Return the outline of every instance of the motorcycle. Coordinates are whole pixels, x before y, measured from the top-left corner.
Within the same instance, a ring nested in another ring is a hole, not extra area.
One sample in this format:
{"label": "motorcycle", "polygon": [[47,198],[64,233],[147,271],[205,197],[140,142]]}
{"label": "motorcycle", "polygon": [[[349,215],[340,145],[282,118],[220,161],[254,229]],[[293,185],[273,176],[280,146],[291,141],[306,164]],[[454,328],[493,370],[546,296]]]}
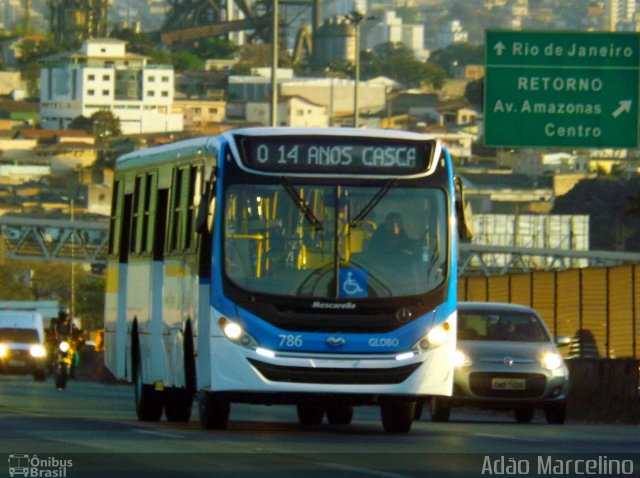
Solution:
{"label": "motorcycle", "polygon": [[56,352],[54,367],[54,380],[56,388],[59,390],[66,388],[67,381],[69,380],[75,352],[71,341],[64,339],[59,341]]}

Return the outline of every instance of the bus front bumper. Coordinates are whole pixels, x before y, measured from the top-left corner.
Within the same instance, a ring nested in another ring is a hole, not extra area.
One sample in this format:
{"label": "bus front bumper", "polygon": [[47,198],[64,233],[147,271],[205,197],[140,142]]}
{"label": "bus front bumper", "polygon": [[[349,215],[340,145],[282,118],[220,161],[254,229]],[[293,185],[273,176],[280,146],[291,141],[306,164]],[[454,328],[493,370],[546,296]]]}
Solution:
{"label": "bus front bumper", "polygon": [[372,355],[287,353],[276,353],[272,356],[266,356],[253,349],[247,349],[221,337],[211,337],[211,391],[219,392],[265,394],[297,393],[310,394],[403,395],[451,395],[453,383],[452,348],[448,343],[424,352],[406,356],[401,360],[397,354]]}

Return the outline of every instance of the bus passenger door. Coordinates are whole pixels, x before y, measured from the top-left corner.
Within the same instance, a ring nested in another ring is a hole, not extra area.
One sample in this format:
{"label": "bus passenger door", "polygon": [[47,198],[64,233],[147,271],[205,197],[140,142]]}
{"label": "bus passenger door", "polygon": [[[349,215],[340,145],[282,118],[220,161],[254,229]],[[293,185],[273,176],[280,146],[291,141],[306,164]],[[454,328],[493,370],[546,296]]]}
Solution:
{"label": "bus passenger door", "polygon": [[215,168],[206,184],[198,205],[195,228],[199,238],[199,281],[198,306],[196,327],[194,330],[197,354],[196,365],[197,385],[199,389],[210,388],[210,352],[211,312],[212,276],[211,272],[213,252],[213,235],[216,200],[216,173]]}
{"label": "bus passenger door", "polygon": [[164,365],[165,359],[164,348],[162,344],[163,326],[163,299],[164,277],[164,254],[166,229],[168,224],[167,217],[167,209],[169,193],[169,189],[158,189],[156,201],[155,222],[153,230],[152,262],[151,269],[151,303],[150,310],[152,342],[155,346],[152,349],[152,376],[158,379],[162,379],[164,372]]}
{"label": "bus passenger door", "polygon": [[122,222],[119,249],[118,274],[119,279],[118,284],[117,316],[116,337],[117,349],[116,353],[118,357],[117,362],[117,377],[126,377],[131,380],[132,379],[131,342],[129,335],[131,331],[130,324],[127,323],[127,318],[128,260],[130,238],[132,199],[131,193],[124,195],[122,214]]}

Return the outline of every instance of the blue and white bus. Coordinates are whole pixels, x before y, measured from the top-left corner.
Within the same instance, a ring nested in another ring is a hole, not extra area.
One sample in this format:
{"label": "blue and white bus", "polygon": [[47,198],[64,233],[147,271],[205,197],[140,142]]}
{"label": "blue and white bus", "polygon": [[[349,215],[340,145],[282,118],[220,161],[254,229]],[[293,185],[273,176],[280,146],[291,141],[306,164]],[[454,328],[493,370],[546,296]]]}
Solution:
{"label": "blue and white bus", "polygon": [[409,432],[416,408],[432,397],[452,395],[456,324],[456,264],[458,232],[464,229],[460,195],[448,152],[438,140],[415,133],[338,128],[246,128],[131,153],[117,159],[113,195],[106,288],[105,325],[106,364],[117,378],[134,381],[136,411],[140,420],[159,420],[163,412],[170,421],[189,421],[194,395],[198,398],[200,421],[205,428],[226,429],[232,403],[294,404],[301,424],[351,423],[354,405],[379,405],[384,429],[390,432]]}

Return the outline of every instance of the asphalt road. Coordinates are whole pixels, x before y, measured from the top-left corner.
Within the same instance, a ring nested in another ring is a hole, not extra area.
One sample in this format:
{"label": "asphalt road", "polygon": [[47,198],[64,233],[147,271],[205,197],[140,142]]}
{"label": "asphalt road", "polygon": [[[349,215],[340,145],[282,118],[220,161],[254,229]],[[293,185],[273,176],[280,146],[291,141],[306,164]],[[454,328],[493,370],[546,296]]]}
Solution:
{"label": "asphalt road", "polygon": [[133,391],[131,386],[72,381],[64,392],[56,390],[51,380],[37,383],[27,376],[0,376],[0,477],[25,472],[28,476],[101,477],[245,476],[266,477],[383,477],[392,478],[426,476],[450,477],[503,476],[513,471],[529,476],[579,476],[586,464],[575,460],[590,460],[598,476],[628,476],[629,466],[634,476],[640,476],[640,437],[638,426],[594,424],[570,422],[562,426],[548,426],[540,413],[531,425],[516,424],[510,414],[454,412],[450,423],[431,423],[427,416],[415,423],[409,434],[388,434],[383,431],[378,409],[374,407],[357,407],[352,425],[305,428],[298,425],[294,406],[232,405],[230,429],[223,431],[202,430],[197,420],[197,405],[190,423],[142,423],[137,421],[133,407]]}

